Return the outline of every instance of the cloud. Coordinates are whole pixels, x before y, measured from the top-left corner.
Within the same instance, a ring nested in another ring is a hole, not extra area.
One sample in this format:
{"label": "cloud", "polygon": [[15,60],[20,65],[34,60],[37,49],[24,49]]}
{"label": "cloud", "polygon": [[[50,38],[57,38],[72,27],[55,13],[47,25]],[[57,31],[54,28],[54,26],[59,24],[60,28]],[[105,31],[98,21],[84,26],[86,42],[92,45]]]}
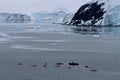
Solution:
{"label": "cloud", "polygon": [[73,11],[77,10],[80,6],[80,5],[89,1],[91,0],[0,0],[0,12],[12,12],[17,13],[15,12],[20,13],[30,13],[42,11],[52,11],[58,8],[66,8],[70,11],[72,12]]}

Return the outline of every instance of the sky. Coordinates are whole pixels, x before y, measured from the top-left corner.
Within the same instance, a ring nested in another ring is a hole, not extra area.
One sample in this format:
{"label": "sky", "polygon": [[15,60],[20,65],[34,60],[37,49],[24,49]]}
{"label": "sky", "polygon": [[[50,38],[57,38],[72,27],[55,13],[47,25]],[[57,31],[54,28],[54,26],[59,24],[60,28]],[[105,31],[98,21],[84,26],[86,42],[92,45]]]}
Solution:
{"label": "sky", "polygon": [[81,5],[87,2],[92,1],[90,0],[0,0],[0,14],[1,12],[6,13],[4,12],[13,13],[21,13],[28,14],[32,13],[39,12],[43,11],[50,12],[54,11],[58,9],[68,9],[69,12],[73,12],[77,10],[80,6]]}

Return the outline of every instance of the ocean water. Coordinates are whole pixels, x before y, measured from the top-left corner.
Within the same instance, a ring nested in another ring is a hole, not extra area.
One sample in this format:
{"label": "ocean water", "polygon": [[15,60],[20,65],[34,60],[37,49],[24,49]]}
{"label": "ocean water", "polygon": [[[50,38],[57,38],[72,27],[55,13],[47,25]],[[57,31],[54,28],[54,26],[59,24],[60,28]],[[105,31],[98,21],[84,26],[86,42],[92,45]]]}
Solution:
{"label": "ocean water", "polygon": [[[83,26],[74,26],[68,25],[56,24],[52,24],[52,22],[46,21],[42,21],[40,22],[22,23],[0,23],[0,43],[3,43],[3,46],[6,42],[8,46],[10,45],[10,48],[19,49],[19,48],[24,49],[28,49],[41,50],[46,51],[44,50],[56,51],[58,50],[63,51],[61,50],[69,51],[70,49],[74,51],[79,51],[79,48],[80,44],[76,44],[83,41],[84,40],[86,40],[83,45],[83,46],[88,44],[85,43],[90,43],[89,39],[96,40],[100,41],[101,39],[101,42],[107,43],[110,41],[106,42],[106,40],[107,38],[113,40],[114,43],[114,39],[117,40],[115,39],[119,40],[120,36],[120,28],[119,26],[115,27],[108,27],[110,26],[105,27],[101,27]],[[91,51],[91,49],[87,49],[86,46],[82,49],[86,49],[86,51]],[[95,44],[96,43],[91,42],[91,43]],[[13,44],[15,45],[11,45],[11,44],[15,43]],[[64,45],[65,43],[66,45],[66,46]],[[91,44],[90,45],[87,46],[91,46]],[[106,48],[105,52],[107,50]],[[71,46],[68,46],[69,45]]]}
{"label": "ocean water", "polygon": [[[82,27],[77,30],[76,31],[76,26],[71,26],[58,24],[54,24],[47,22],[41,22],[39,23],[1,23],[0,26],[0,80],[120,80],[120,49],[120,28],[118,27],[106,27],[96,28],[86,27]],[[77,62],[80,64],[79,66],[71,67],[71,69],[67,68],[69,67],[68,63],[71,62]],[[60,62],[64,63],[64,65],[60,67],[55,67],[55,63],[57,63]],[[47,62],[48,64],[46,68],[45,69],[42,65]],[[87,69],[84,66],[88,65],[87,66],[91,67]],[[97,70],[97,72],[93,72],[90,70]],[[36,65],[36,67],[31,67],[31,65]],[[19,63],[23,63],[23,65],[18,65]]]}

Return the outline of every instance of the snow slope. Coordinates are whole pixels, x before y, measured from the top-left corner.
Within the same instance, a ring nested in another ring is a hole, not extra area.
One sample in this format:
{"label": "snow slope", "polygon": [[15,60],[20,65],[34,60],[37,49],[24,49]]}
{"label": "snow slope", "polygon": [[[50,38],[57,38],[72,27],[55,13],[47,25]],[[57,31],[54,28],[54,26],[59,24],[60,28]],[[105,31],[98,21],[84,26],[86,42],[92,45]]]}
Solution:
{"label": "snow slope", "polygon": [[71,21],[74,15],[73,13],[69,13],[65,15],[63,19],[62,23],[67,24],[69,24]]}

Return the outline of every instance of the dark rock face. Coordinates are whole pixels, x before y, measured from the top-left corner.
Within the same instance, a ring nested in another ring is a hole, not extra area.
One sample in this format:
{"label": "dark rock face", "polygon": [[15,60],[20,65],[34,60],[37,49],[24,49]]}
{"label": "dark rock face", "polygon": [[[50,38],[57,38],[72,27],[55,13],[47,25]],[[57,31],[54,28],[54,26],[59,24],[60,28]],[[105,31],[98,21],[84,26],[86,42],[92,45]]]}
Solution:
{"label": "dark rock face", "polygon": [[[89,3],[82,6],[81,6],[77,12],[76,14],[75,12],[75,14],[70,23],[70,24],[75,25],[94,25],[103,19],[105,17],[103,17],[106,12],[104,8],[103,7],[105,3],[98,3],[98,1],[90,3]],[[101,24],[100,22],[99,25]]]}

